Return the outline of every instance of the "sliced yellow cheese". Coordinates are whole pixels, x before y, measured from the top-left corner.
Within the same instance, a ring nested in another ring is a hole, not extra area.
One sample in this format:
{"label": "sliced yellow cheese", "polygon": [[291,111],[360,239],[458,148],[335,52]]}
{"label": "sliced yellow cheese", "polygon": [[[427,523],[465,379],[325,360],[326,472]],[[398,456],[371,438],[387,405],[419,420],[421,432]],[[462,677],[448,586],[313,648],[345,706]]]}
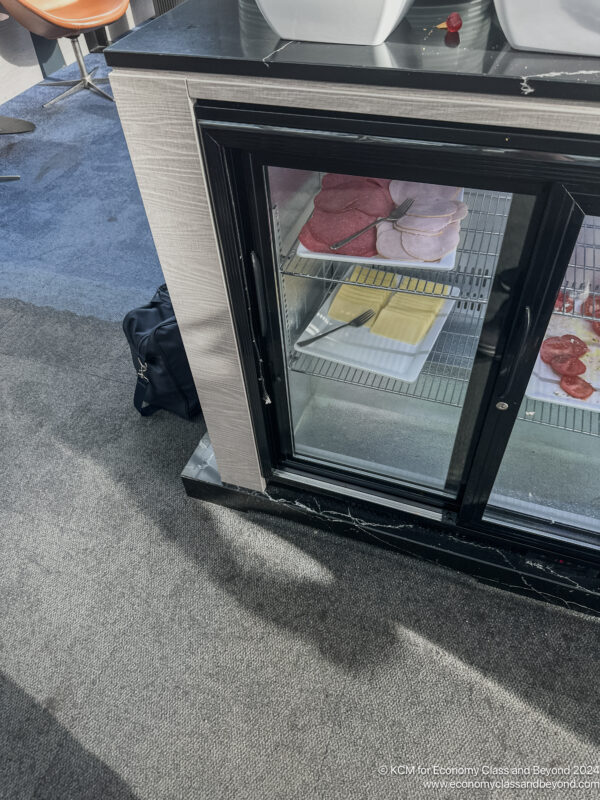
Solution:
{"label": "sliced yellow cheese", "polygon": [[386,307],[380,312],[370,330],[374,334],[404,342],[413,345],[418,344],[426,335],[430,329],[436,317],[435,313],[413,312],[407,311],[400,313]]}
{"label": "sliced yellow cheese", "polygon": [[[356,266],[349,280],[355,284],[368,284],[368,286],[345,284],[339,288],[333,300],[327,313],[330,318],[343,322],[348,322],[367,310],[372,309],[376,315],[388,300],[392,293],[376,288],[371,288],[372,286],[393,287],[395,277],[394,273],[364,267]],[[375,317],[365,324],[370,328]]]}
{"label": "sliced yellow cheese", "polygon": [[388,302],[388,307],[402,312],[406,311],[438,314],[444,304],[446,298],[429,296],[415,295],[397,294]]}
{"label": "sliced yellow cheese", "polygon": [[429,281],[404,278],[399,287],[411,292],[427,292],[431,295],[441,295],[440,297],[403,293],[395,293],[384,308],[380,311],[371,328],[372,333],[405,342],[412,345],[418,344],[428,333],[437,315],[441,310],[450,290],[449,286]]}

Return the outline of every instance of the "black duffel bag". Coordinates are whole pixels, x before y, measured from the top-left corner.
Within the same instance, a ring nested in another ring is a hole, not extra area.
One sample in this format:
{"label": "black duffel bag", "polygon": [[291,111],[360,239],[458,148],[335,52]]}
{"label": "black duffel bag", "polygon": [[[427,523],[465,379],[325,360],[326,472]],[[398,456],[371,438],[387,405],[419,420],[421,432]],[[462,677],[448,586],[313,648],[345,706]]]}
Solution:
{"label": "black duffel bag", "polygon": [[165,284],[158,288],[150,303],[128,312],[123,321],[123,329],[130,347],[134,366],[137,373],[137,381],[134,397],[134,407],[144,416],[148,416],[162,408],[186,419],[192,419],[202,411],[167,288]]}

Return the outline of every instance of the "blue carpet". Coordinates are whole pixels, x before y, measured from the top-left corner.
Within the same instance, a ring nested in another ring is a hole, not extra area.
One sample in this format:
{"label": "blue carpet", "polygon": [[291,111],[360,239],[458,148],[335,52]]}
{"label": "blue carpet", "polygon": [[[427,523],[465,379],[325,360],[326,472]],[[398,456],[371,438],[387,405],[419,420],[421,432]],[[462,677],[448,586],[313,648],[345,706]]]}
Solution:
{"label": "blue carpet", "polygon": [[[0,183],[1,210],[0,239],[0,297],[16,298],[40,306],[47,306],[108,320],[120,320],[128,310],[150,299],[156,287],[164,281],[144,211],[115,105],[89,91],[82,91],[46,109],[41,105],[61,92],[62,88],[37,85],[0,107],[0,114],[28,119],[37,125],[35,132],[0,137],[0,174],[21,174],[20,182]],[[85,58],[89,69],[99,64],[98,76],[109,74],[103,55],[91,55]],[[78,74],[77,65],[69,65],[56,74],[57,78],[75,78]]]}

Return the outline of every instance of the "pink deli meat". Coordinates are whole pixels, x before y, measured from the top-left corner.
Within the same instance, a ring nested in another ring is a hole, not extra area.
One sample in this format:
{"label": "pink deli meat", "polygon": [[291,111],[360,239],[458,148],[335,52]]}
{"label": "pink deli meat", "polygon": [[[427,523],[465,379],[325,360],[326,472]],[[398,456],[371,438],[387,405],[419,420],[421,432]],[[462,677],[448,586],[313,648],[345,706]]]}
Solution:
{"label": "pink deli meat", "polygon": [[[316,252],[334,252],[341,255],[347,255],[361,257],[371,257],[376,255],[376,232],[374,228],[362,234],[348,244],[335,251],[331,251],[330,246],[340,240],[354,233],[374,221],[376,217],[354,209],[348,210],[342,213],[331,213],[315,209],[313,214],[301,231],[300,240],[308,249],[312,249],[307,242],[309,241],[323,243],[327,249],[320,249]],[[303,235],[307,229],[310,233],[310,237]]]}
{"label": "pink deli meat", "polygon": [[439,235],[452,219],[452,217],[410,217],[406,216],[397,221],[396,226],[398,230],[425,235],[435,236]]}
{"label": "pink deli meat", "polygon": [[365,177],[350,175],[331,173],[327,173],[322,180],[322,189],[336,188],[353,181],[368,181],[379,185],[386,190],[389,189],[390,179]]}
{"label": "pink deli meat", "polygon": [[377,232],[376,245],[378,254],[385,258],[396,260],[403,260],[407,261],[414,260],[404,249],[402,245],[402,234],[394,227],[394,223],[390,222],[382,222],[377,225]]}
{"label": "pink deli meat", "polygon": [[435,236],[431,236],[401,232],[402,246],[410,256],[416,259],[428,262],[439,260],[447,254],[455,250],[459,243],[460,235],[460,221],[449,223],[439,235]]}
{"label": "pink deli meat", "polygon": [[390,184],[389,190],[393,200],[396,205],[400,205],[405,199],[409,198],[430,203],[436,200],[455,200],[460,192],[459,187],[404,181],[399,181],[393,180]]}
{"label": "pink deli meat", "polygon": [[388,191],[377,184],[365,180],[363,181],[353,181],[336,188],[324,189],[317,194],[314,200],[315,208],[331,213],[340,212],[350,208],[354,208],[369,214],[379,217],[388,216],[394,206]]}
{"label": "pink deli meat", "polygon": [[[449,223],[462,220],[468,214],[468,209],[465,203],[452,201],[448,201],[448,205],[452,204],[455,210],[450,216],[420,216],[406,215],[397,221],[396,226],[399,230],[405,231],[411,233],[418,233],[424,235],[439,235]],[[436,202],[433,206],[439,205]]]}

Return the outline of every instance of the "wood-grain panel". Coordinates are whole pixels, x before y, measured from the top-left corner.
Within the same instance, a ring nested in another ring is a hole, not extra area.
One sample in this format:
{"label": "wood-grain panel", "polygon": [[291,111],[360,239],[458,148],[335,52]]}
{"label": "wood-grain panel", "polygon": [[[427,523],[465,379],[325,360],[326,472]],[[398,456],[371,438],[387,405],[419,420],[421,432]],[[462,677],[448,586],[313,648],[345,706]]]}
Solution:
{"label": "wood-grain panel", "polygon": [[482,125],[577,133],[600,134],[600,103],[581,103],[559,100],[547,100],[532,96],[512,97],[486,95],[332,83],[313,83],[283,79],[279,80],[267,80],[260,78],[195,74],[187,77],[190,96],[197,99],[218,100],[336,111],[352,113]]}
{"label": "wood-grain panel", "polygon": [[122,125],[160,261],[171,295],[223,482],[261,491],[265,484],[260,470],[252,421],[247,401],[216,235],[214,230],[193,113],[184,76],[149,73],[130,76],[123,71],[113,71],[111,81]]}

